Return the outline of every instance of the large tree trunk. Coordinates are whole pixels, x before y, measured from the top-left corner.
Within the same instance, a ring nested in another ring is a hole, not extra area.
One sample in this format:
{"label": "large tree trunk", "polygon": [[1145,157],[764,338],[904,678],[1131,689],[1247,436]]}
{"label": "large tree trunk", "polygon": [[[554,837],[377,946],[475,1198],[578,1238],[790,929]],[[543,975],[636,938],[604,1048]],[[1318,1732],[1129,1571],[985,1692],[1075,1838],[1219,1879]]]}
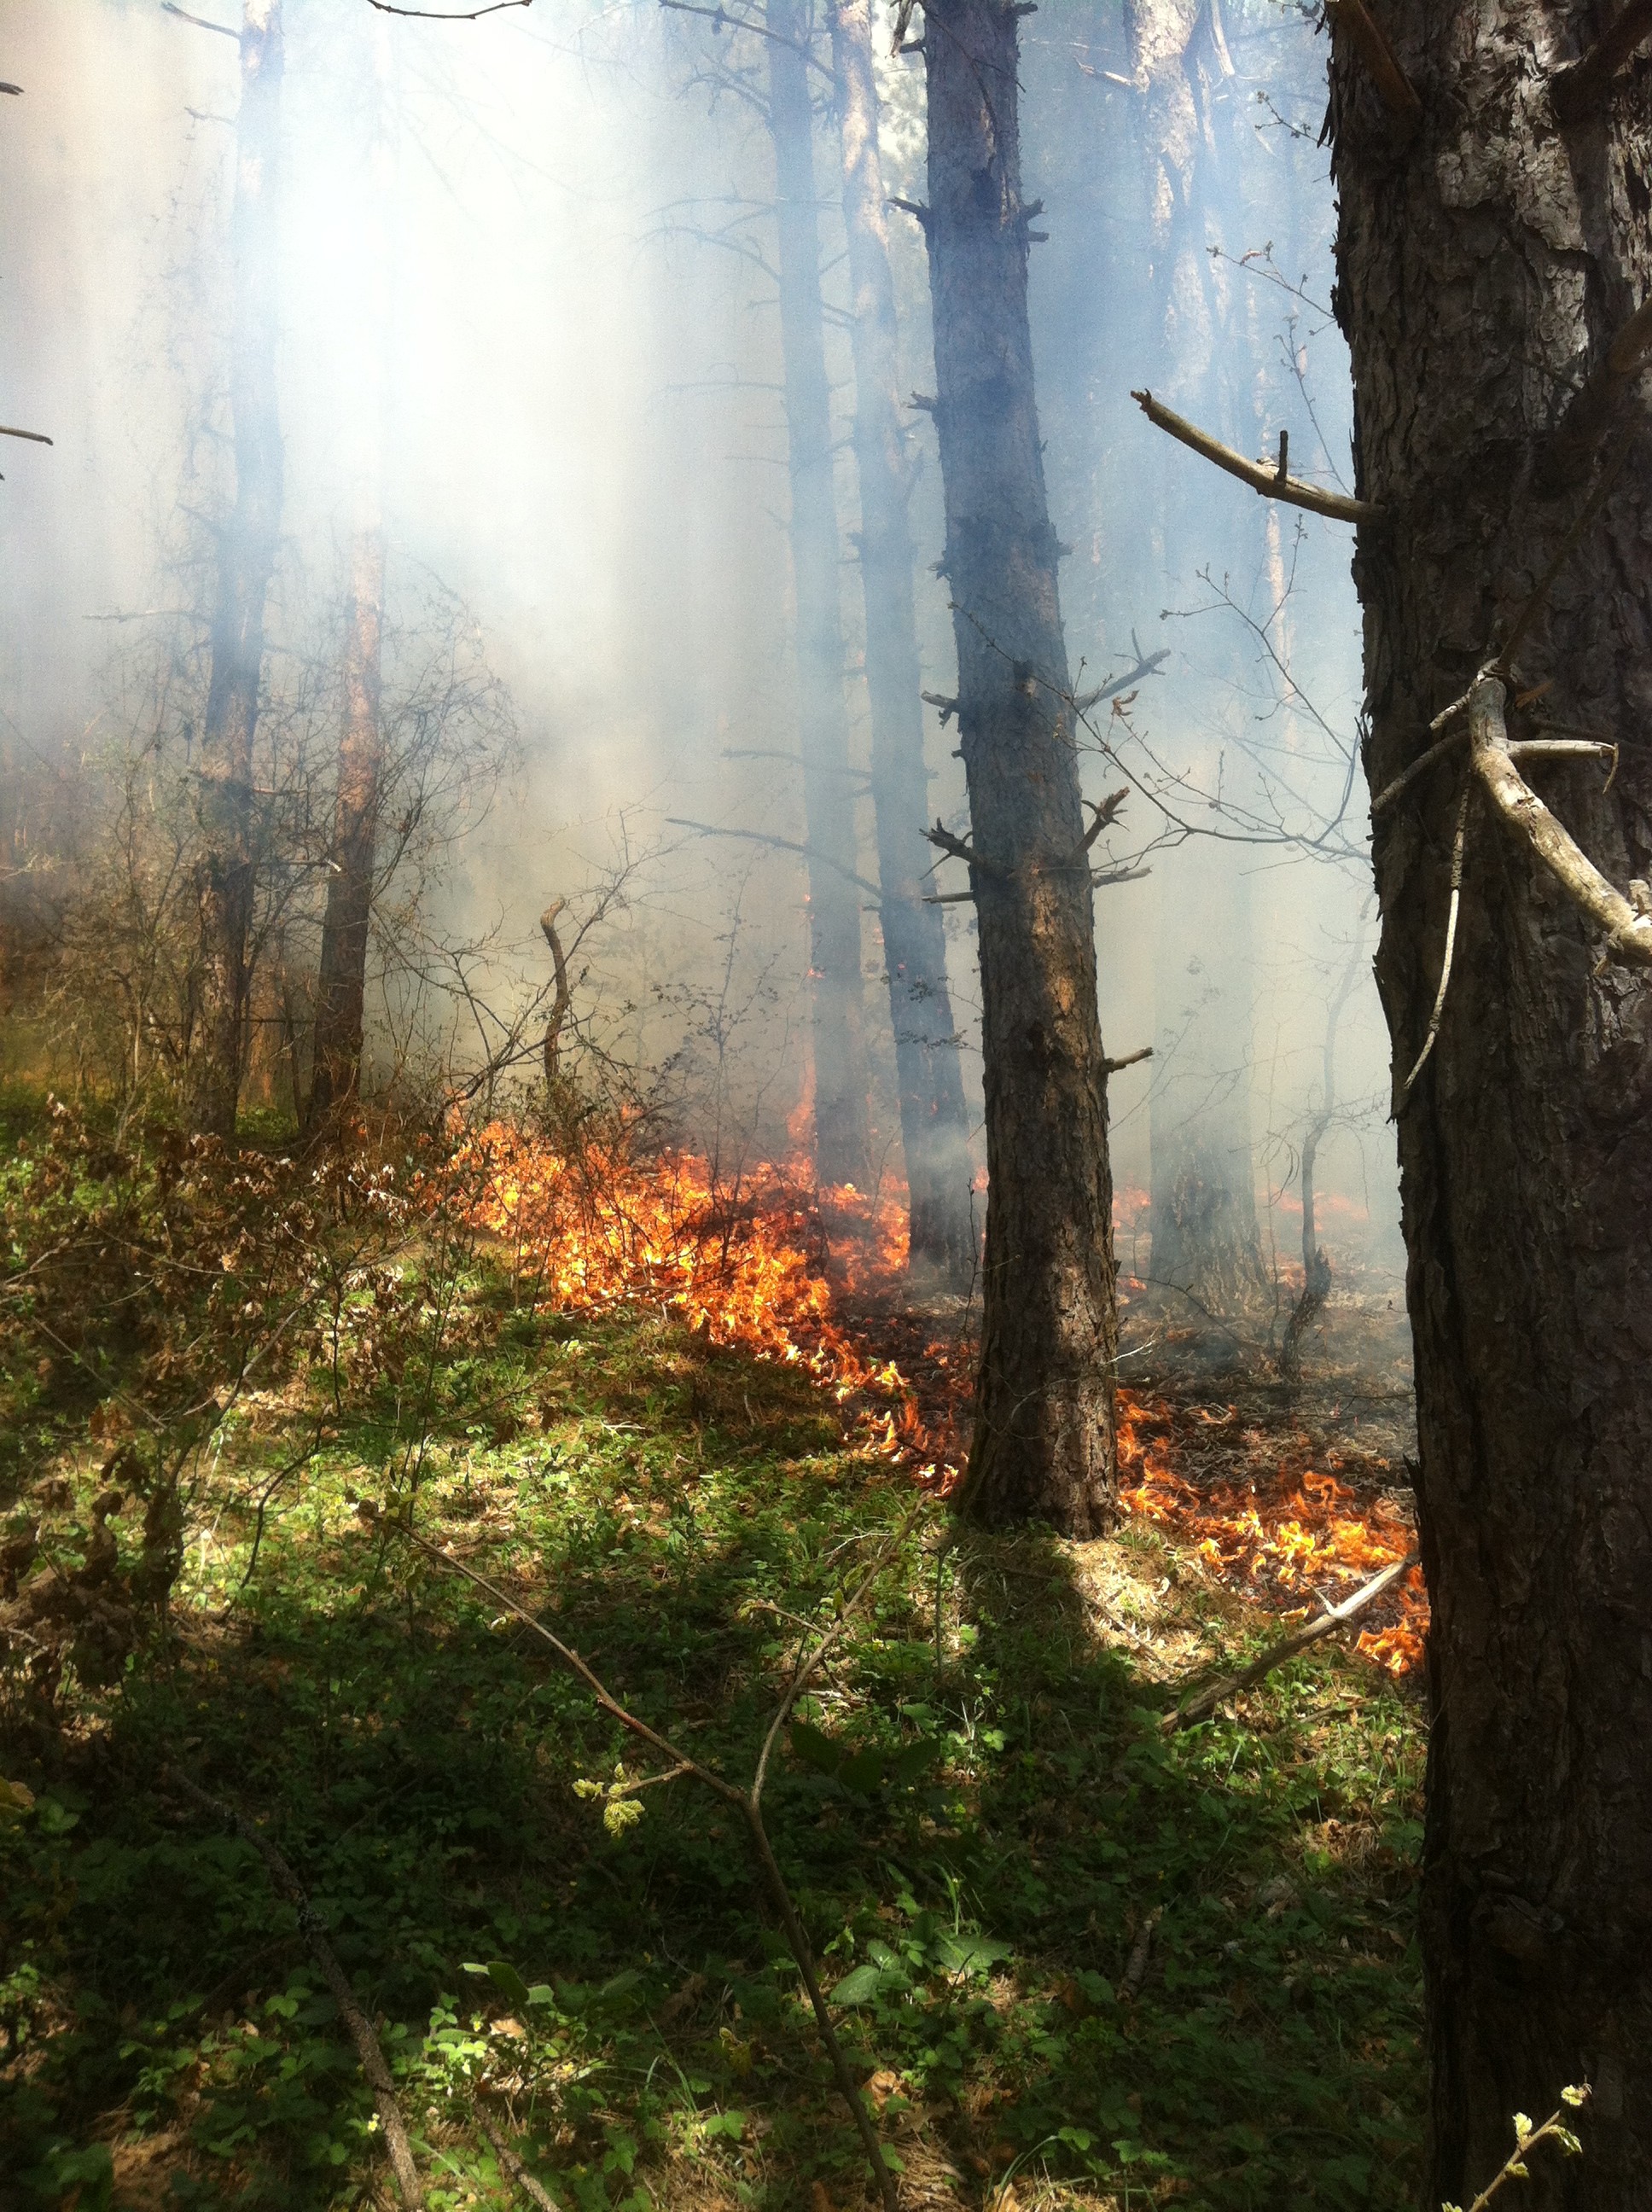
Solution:
{"label": "large tree trunk", "polygon": [[380,711],[380,649],[385,563],[383,533],[373,528],[358,533],[353,544],[351,596],[348,617],[343,672],[344,697],[336,792],[335,822],[319,959],[313,1079],[306,1120],[311,1129],[355,1100],[359,1086],[363,1033],[367,952],[369,935],[383,745]]}
{"label": "large tree trunk", "polygon": [[[1432,1703],[1423,1910],[1432,2085],[1426,2202],[1468,2202],[1507,2152],[1510,2113],[1546,2112],[1563,2083],[1593,2081],[1583,2160],[1534,2179],[1545,2203],[1623,2212],[1652,2204],[1652,997],[1643,971],[1602,959],[1603,941],[1489,799],[1489,720],[1479,725],[1454,972],[1436,1047],[1398,1116],[1418,1391],[1419,1517],[1434,1617],[1428,1657]],[[1598,480],[1590,434],[1618,398],[1601,450],[1613,454],[1644,421],[1633,374],[1612,375],[1612,336],[1652,289],[1652,94],[1643,69],[1570,127],[1551,105],[1553,78],[1617,9],[1571,0],[1387,0],[1371,9],[1421,104],[1410,125],[1339,34],[1332,96],[1339,208],[1338,303],[1353,354],[1360,493],[1386,510],[1387,532],[1362,529],[1355,570],[1364,610],[1370,782],[1380,789],[1430,745],[1428,725],[1491,657]],[[1512,658],[1509,696],[1553,684],[1527,712],[1640,739],[1652,690],[1652,483],[1643,443],[1592,519]],[[1377,970],[1402,1081],[1424,1046],[1440,972],[1454,836],[1471,756],[1461,737],[1455,751],[1377,816],[1375,861],[1383,929]],[[1597,764],[1534,763],[1528,774],[1595,862],[1619,882],[1652,876],[1652,754],[1627,750],[1608,793]],[[1587,380],[1600,407],[1567,403]]]}
{"label": "large tree trunk", "polygon": [[960,1058],[947,982],[944,931],[939,908],[923,903],[935,857],[926,843],[927,787],[908,513],[910,466],[899,400],[898,328],[888,244],[873,70],[871,0],[834,0],[832,22],[853,309],[856,403],[855,443],[861,511],[860,557],[865,609],[866,662],[884,946],[895,1041],[901,1121],[908,1185],[911,1262],[959,1284],[968,1280],[976,1260],[968,1124]]}
{"label": "large tree trunk", "polygon": [[789,446],[799,725],[808,840],[817,1170],[825,1182],[860,1182],[868,1166],[867,1073],[862,1030],[861,938],[853,785],[849,773],[839,580],[841,550],[835,493],[829,394],[824,351],[806,12],[799,0],[768,0],[769,112],[776,167],[779,295]]}
{"label": "large tree trunk", "polygon": [[982,1348],[966,1508],[990,1523],[1043,1516],[1068,1534],[1090,1535],[1107,1527],[1114,1512],[1114,1364],[1117,1340],[1104,1061],[1098,1018],[1091,890],[1057,579],[1058,547],[1048,516],[1035,395],[1027,303],[1028,213],[1020,191],[1017,11],[1008,0],[929,0],[924,42],[929,115],[927,218],[938,380],[936,402],[959,676],[959,717],[973,829],[971,879],[979,922],[988,1176]]}
{"label": "large tree trunk", "polygon": [[276,401],[276,210],[280,100],[283,55],[281,0],[245,0],[240,44],[241,82],[231,239],[234,292],[230,380],[236,479],[235,507],[219,535],[217,589],[210,633],[211,669],[199,764],[199,805],[203,845],[197,875],[200,939],[196,1027],[191,1041],[189,1114],[196,1128],[233,1140],[246,1041],[249,939],[255,886],[252,817],[253,747],[262,671],[265,604],[276,559],[283,489],[283,459]]}

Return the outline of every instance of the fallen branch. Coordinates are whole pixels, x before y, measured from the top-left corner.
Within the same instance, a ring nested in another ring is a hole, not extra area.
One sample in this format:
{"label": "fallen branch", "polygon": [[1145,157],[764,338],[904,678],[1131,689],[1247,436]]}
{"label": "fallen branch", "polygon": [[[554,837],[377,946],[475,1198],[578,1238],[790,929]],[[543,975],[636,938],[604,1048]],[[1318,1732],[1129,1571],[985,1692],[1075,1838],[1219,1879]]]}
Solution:
{"label": "fallen branch", "polygon": [[1333,26],[1345,31],[1370,77],[1385,107],[1409,130],[1421,119],[1422,109],[1420,100],[1362,0],[1331,0],[1327,11]]}
{"label": "fallen branch", "polygon": [[262,1858],[276,1889],[296,1910],[300,1929],[319,1966],[356,2050],[362,2073],[370,2086],[401,2197],[409,2212],[422,2212],[423,2192],[390,2074],[373,2028],[361,2009],[304,1889],[288,1862],[261,1829],[231,1806],[214,1798],[174,1768],[167,1778],[196,1805],[240,1836]]}
{"label": "fallen branch", "polygon": [[1261,496],[1275,498],[1333,519],[1371,527],[1381,526],[1385,520],[1382,510],[1373,503],[1316,487],[1288,477],[1282,479],[1276,467],[1250,460],[1157,401],[1149,391],[1137,390],[1131,394],[1153,424],[1249,486]]}
{"label": "fallen branch", "polygon": [[1607,934],[1604,961],[1614,957],[1652,967],[1652,893],[1644,884],[1634,885],[1634,903],[1609,882],[1524,780],[1513,759],[1504,718],[1506,691],[1501,678],[1487,672],[1478,679],[1471,692],[1470,722],[1473,766],[1503,818],[1549,869],[1574,902]]}
{"label": "fallen branch", "polygon": [[742,1790],[701,1763],[623,1706],[580,1654],[503,1589],[398,1520],[384,1516],[367,1501],[358,1509],[364,1522],[400,1537],[442,1569],[470,1582],[546,1643],[586,1686],[599,1710],[668,1761],[678,1774],[689,1776],[742,1815],[760,1873],[778,1914],[805,1986],[840,2093],[847,2102],[886,2212],[899,2212],[896,2181],[833,2023],[808,1937],[770,1844],[762,1814],[762,1798],[770,1761],[781,1729],[796,1704],[868,1597],[883,1567],[909,1532],[929,1501],[920,1498],[874,1555],[856,1589],[842,1601],[836,1620],[799,1660],[779,1699],[763,1741],[749,1790]]}
{"label": "fallen branch", "polygon": [[474,2112],[475,2123],[492,2149],[501,2169],[543,2212],[561,2212],[554,2198],[537,2179],[479,2106]]}
{"label": "fallen branch", "polygon": [[1588,53],[1555,75],[1551,84],[1551,104],[1556,118],[1564,124],[1576,124],[1594,113],[1609,100],[1615,80],[1641,44],[1652,33],[1652,0],[1631,0]]}
{"label": "fallen branch", "polygon": [[1166,1734],[1197,1724],[1210,1717],[1224,1702],[1249,1687],[1290,1659],[1349,1624],[1418,1562],[1414,1552],[1388,1566],[1338,1607],[1327,1608],[1322,1616],[1272,1647],[1240,1673],[1220,1680],[1163,1718],[1160,1726]]}

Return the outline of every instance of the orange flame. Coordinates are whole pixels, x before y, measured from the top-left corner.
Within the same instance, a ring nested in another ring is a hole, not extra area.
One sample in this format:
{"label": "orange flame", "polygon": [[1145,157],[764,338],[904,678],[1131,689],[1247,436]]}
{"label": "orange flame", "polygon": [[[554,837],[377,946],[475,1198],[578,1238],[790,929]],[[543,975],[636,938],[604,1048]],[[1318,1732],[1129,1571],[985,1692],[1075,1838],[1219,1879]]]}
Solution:
{"label": "orange flame", "polygon": [[[593,1311],[651,1304],[708,1341],[806,1370],[844,1406],[861,1447],[878,1452],[944,1493],[956,1484],[968,1407],[967,1358],[895,1319],[908,1249],[904,1191],[815,1186],[804,1161],[765,1164],[729,1182],[692,1153],[635,1159],[618,1144],[564,1152],[508,1125],[496,1121],[462,1136],[449,1160],[475,1223],[513,1249],[517,1270],[538,1297],[562,1310]],[[1314,1580],[1349,1583],[1407,1554],[1412,1531],[1387,1498],[1363,1500],[1334,1474],[1309,1468],[1246,1480],[1187,1478],[1171,1456],[1194,1443],[1188,1425],[1223,1426],[1238,1416],[1200,1409],[1179,1415],[1169,1403],[1121,1389],[1117,1404],[1121,1498],[1127,1509],[1171,1528],[1223,1581],[1266,1600],[1298,1592]],[[1421,1574],[1413,1568],[1397,1592],[1400,1621],[1359,1636],[1359,1649],[1398,1675],[1418,1663],[1428,1614]],[[890,1351],[894,1343],[914,1371],[910,1377]]]}

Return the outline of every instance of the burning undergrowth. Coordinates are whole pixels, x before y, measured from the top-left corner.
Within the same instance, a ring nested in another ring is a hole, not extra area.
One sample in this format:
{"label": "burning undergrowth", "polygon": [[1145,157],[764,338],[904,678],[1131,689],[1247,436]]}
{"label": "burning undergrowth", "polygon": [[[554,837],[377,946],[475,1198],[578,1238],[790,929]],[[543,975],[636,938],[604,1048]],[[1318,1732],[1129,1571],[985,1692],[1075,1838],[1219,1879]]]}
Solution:
{"label": "burning undergrowth", "polygon": [[[693,1154],[633,1155],[623,1143],[560,1148],[503,1122],[471,1131],[456,1148],[448,1173],[465,1178],[474,1219],[508,1250],[518,1281],[538,1300],[573,1311],[652,1305],[702,1340],[804,1370],[838,1400],[859,1447],[887,1457],[944,1495],[957,1481],[967,1437],[973,1353],[968,1301],[916,1308],[902,1295],[906,1227],[898,1191],[815,1187],[804,1162],[769,1164],[727,1177]],[[1414,1550],[1414,1530],[1394,1489],[1390,1461],[1352,1446],[1326,1449],[1291,1420],[1261,1421],[1233,1404],[1210,1406],[1165,1388],[1120,1391],[1120,1449],[1123,1499],[1131,1512],[1159,1524],[1220,1583],[1285,1613],[1347,1596],[1358,1583]],[[1412,1567],[1358,1636],[1359,1650],[1396,1675],[1418,1665],[1428,1614],[1421,1571]]]}

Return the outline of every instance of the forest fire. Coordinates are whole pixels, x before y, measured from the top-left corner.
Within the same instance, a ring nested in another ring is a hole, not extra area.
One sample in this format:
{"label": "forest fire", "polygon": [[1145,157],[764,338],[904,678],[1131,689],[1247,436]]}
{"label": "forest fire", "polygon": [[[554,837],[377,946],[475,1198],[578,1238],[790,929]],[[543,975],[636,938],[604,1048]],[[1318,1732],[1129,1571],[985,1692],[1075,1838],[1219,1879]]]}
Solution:
{"label": "forest fire", "polygon": [[[805,1369],[834,1394],[875,1449],[944,1493],[957,1480],[969,1386],[956,1346],[903,1336],[923,1357],[890,1356],[907,1235],[902,1193],[813,1187],[805,1161],[768,1163],[726,1180],[691,1153],[634,1158],[617,1147],[568,1153],[499,1121],[470,1133],[451,1161],[471,1219],[510,1248],[518,1277],[537,1298],[577,1311],[650,1304],[708,1341]],[[1122,1389],[1119,1401],[1121,1494],[1130,1511],[1162,1523],[1222,1582],[1287,1611],[1320,1584],[1351,1585],[1411,1551],[1413,1533],[1393,1504],[1310,1466],[1246,1465],[1245,1438],[1234,1410],[1191,1409]],[[1428,1608],[1418,1569],[1402,1582],[1395,1623],[1360,1634],[1358,1649],[1396,1674],[1418,1662]]]}

